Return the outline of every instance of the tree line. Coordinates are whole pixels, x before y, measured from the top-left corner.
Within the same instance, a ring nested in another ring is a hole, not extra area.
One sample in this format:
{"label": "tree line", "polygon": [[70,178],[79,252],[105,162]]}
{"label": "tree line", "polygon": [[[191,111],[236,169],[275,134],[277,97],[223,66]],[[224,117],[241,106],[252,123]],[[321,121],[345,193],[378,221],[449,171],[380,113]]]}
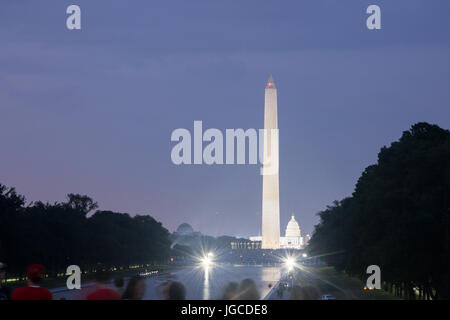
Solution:
{"label": "tree line", "polygon": [[357,182],[352,196],[335,202],[325,210],[318,213],[321,222],[316,226],[308,247],[312,255],[319,256],[332,266],[351,275],[367,279],[366,268],[370,265],[378,265],[381,269],[381,278],[384,289],[404,298],[413,299],[450,299],[450,132],[437,126],[426,123],[417,123],[402,134],[401,138],[379,152],[377,163],[366,168]]}
{"label": "tree line", "polygon": [[[109,211],[95,211],[98,207],[97,203],[87,196],[75,194],[69,194],[65,202],[51,204],[41,202],[37,202],[26,205],[25,198],[17,193],[15,189],[0,184],[0,261],[8,263],[8,274],[23,275],[27,265],[34,263],[39,263],[45,266],[50,275],[54,275],[65,272],[68,266],[74,264],[80,266],[83,271],[92,271],[99,265],[111,267],[151,264],[166,263],[170,252],[169,232],[160,223],[150,216],[146,215],[137,215],[132,217],[128,214]],[[90,212],[94,212],[91,216],[87,216]]]}

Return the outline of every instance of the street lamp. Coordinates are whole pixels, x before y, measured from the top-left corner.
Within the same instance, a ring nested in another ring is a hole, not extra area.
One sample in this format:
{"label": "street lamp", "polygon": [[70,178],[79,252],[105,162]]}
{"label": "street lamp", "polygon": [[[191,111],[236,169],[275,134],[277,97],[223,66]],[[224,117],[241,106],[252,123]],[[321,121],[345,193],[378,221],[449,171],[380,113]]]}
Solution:
{"label": "street lamp", "polygon": [[210,258],[208,257],[204,257],[201,261],[202,265],[205,267],[206,267],[210,266],[211,262],[212,262]]}
{"label": "street lamp", "polygon": [[286,257],[285,264],[289,271],[293,270],[293,269],[295,265],[295,259],[292,257],[288,257],[287,259]]}
{"label": "street lamp", "polygon": [[204,256],[201,260],[201,264],[206,268],[212,265],[213,263],[214,254],[211,252],[210,252]]}

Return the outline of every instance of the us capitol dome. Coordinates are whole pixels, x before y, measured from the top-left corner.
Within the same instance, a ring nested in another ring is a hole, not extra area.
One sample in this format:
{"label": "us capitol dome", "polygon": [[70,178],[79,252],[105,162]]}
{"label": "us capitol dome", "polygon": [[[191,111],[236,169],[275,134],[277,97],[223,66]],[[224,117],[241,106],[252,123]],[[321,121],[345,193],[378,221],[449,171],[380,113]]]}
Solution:
{"label": "us capitol dome", "polygon": [[191,235],[195,232],[194,231],[192,227],[192,226],[187,223],[182,223],[177,229],[175,232],[176,234],[184,236],[185,235]]}
{"label": "us capitol dome", "polygon": [[301,231],[298,223],[295,219],[294,214],[293,216],[292,214],[291,219],[288,223],[286,228],[285,237],[281,237],[280,240],[280,246],[283,248],[293,248],[300,249],[303,245],[303,240],[301,236]]}
{"label": "us capitol dome", "polygon": [[[280,248],[301,249],[304,247],[304,243],[303,238],[301,235],[301,230],[298,223],[295,219],[294,215],[292,215],[290,220],[287,225],[284,237],[280,237]],[[261,236],[257,236],[253,237],[249,237],[251,241],[259,241],[263,240]]]}
{"label": "us capitol dome", "polygon": [[288,237],[301,237],[301,233],[299,225],[295,219],[295,217],[291,215],[291,219],[288,224],[286,228],[285,236]]}

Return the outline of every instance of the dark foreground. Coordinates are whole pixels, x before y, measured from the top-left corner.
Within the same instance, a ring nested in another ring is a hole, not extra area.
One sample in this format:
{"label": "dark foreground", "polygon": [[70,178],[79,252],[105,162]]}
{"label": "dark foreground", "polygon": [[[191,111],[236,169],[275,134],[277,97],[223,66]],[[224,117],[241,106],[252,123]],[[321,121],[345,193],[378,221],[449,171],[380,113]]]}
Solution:
{"label": "dark foreground", "polygon": [[[338,300],[390,300],[396,298],[382,290],[364,291],[364,284],[361,280],[349,277],[329,267],[314,267],[300,266],[290,273],[282,266],[277,267],[257,266],[245,266],[229,265],[205,268],[201,267],[188,267],[165,272],[155,276],[149,276],[146,280],[146,292],[144,296],[144,300],[157,300],[162,299],[161,292],[161,286],[167,281],[180,281],[186,286],[187,300],[213,300],[222,299],[225,286],[230,282],[238,282],[246,278],[254,279],[258,287],[261,299],[272,300],[304,299],[320,300],[323,295],[331,295]],[[69,291],[63,288],[52,289],[55,300],[64,299],[72,300],[77,299],[83,299],[88,292],[93,289],[92,283],[88,283],[80,290]],[[293,286],[308,288],[310,295],[294,295],[292,291]],[[283,284],[287,287],[283,290],[277,290]]]}

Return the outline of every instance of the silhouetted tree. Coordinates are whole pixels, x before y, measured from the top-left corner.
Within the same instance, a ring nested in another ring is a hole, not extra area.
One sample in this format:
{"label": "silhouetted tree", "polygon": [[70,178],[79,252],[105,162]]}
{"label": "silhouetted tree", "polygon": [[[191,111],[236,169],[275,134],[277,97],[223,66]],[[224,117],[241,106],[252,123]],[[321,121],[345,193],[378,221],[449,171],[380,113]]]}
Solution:
{"label": "silhouetted tree", "polygon": [[149,264],[166,262],[169,252],[169,233],[162,225],[150,216],[136,216],[132,217],[127,214],[108,211],[98,211],[88,218],[88,214],[99,206],[88,196],[69,193],[67,202],[50,204],[38,201],[25,207],[25,198],[17,194],[14,189],[0,185],[0,260],[8,263],[11,273],[22,274],[29,263],[41,263],[46,266],[50,274],[64,273],[68,265],[77,264],[84,270],[94,269],[98,263],[108,266],[128,266],[138,264]]}
{"label": "silhouetted tree", "polygon": [[415,298],[414,288],[421,292],[421,297],[440,298],[450,298],[450,131],[425,123],[419,123],[412,126],[409,131],[405,131],[399,141],[392,143],[390,147],[383,147],[378,156],[377,164],[367,167],[359,179],[352,196],[339,202],[319,213],[320,223],[316,226],[308,249],[315,255],[331,254],[325,256],[328,263],[353,275],[364,276],[367,266],[375,264],[380,266],[383,279],[389,288],[396,287],[396,293],[408,298]]}

